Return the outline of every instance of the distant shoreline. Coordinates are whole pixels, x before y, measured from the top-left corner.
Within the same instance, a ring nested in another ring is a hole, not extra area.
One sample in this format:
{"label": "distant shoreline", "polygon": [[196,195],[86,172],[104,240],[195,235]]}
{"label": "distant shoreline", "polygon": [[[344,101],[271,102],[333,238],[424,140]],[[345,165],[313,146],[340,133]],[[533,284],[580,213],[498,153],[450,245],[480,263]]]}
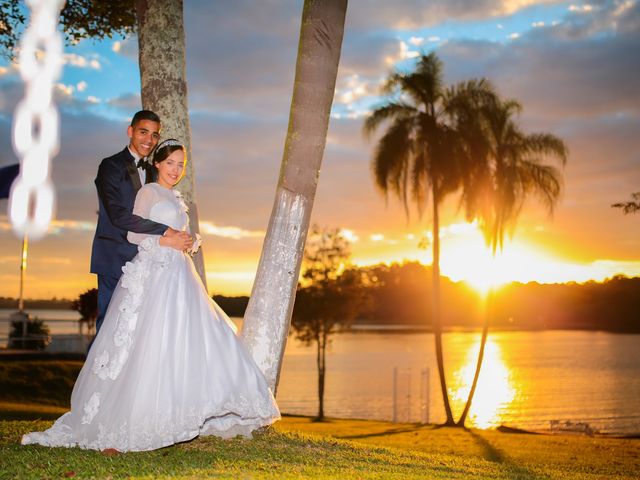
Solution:
{"label": "distant shoreline", "polygon": [[[433,328],[425,326],[382,324],[370,324],[365,325],[355,325],[348,329],[343,330],[338,333],[388,333],[393,334],[416,333],[433,333]],[[625,331],[615,330],[610,330],[599,328],[592,328],[588,326],[536,328],[495,326],[489,329],[489,332],[539,332],[562,331],[583,331],[622,334],[629,334],[640,335],[640,330]],[[454,326],[442,327],[443,333],[472,333],[481,332],[482,327]]]}

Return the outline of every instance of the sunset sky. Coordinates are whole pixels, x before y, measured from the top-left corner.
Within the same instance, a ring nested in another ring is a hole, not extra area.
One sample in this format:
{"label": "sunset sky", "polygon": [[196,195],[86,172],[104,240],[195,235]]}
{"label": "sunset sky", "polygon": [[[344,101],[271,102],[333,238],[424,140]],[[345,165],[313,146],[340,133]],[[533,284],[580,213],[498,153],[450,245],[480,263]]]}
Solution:
{"label": "sunset sky", "polygon": [[[610,204],[626,200],[640,188],[640,7],[639,1],[596,1],[592,2],[455,0],[414,1],[350,0],[330,128],[312,222],[345,229],[352,240],[353,260],[360,265],[414,258],[430,264],[431,251],[418,249],[418,242],[431,228],[431,216],[406,218],[395,197],[386,201],[374,186],[369,164],[374,143],[362,138],[363,116],[381,101],[378,87],[392,69],[410,69],[418,53],[436,51],[443,61],[446,84],[484,76],[493,82],[503,96],[518,99],[524,106],[520,122],[526,131],[549,131],[565,139],[571,152],[564,174],[564,193],[553,218],[532,198],[523,211],[514,236],[495,263],[491,261],[476,225],[466,223],[453,197],[442,208],[442,274],[479,285],[514,280],[552,282],[600,280],[618,273],[640,276],[640,215],[624,215]],[[293,0],[216,2],[187,0],[185,6],[188,89],[197,195],[210,293],[249,294],[271,209],[286,132],[295,65],[302,2]],[[53,161],[53,176],[58,196],[57,219],[47,238],[31,245],[26,298],[73,297],[96,284],[88,270],[98,202],[93,182],[99,161],[127,145],[126,127],[132,114],[140,108],[137,38],[86,41],[65,49],[65,67],[55,93],[62,119],[60,154]],[[15,65],[0,59],[0,167],[18,161],[11,149],[11,125],[14,107],[24,91]],[[12,234],[6,213],[7,200],[0,200],[0,296],[18,296],[20,240]]]}

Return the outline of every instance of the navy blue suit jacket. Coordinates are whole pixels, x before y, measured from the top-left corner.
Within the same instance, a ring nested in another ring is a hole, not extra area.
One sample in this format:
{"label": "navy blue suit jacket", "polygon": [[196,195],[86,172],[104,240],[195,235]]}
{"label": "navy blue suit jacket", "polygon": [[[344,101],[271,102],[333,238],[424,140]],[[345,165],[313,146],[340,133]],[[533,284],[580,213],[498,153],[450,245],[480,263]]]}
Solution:
{"label": "navy blue suit jacket", "polygon": [[[95,181],[99,200],[98,221],[92,248],[91,265],[91,273],[118,278],[122,275],[122,266],[137,254],[137,246],[127,241],[127,231],[158,235],[162,235],[168,227],[133,214],[133,209],[136,195],[141,186],[139,175],[135,166],[135,161],[127,147],[122,151],[101,161]],[[150,168],[147,172],[147,183],[151,182],[153,173]]]}

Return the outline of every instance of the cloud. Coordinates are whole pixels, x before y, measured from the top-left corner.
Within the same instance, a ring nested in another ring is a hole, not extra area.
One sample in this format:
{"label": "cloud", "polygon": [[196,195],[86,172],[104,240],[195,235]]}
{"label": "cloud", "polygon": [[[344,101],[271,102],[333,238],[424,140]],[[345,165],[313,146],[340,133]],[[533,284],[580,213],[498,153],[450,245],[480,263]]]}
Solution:
{"label": "cloud", "polygon": [[[130,60],[131,60],[137,64],[139,59],[138,38],[136,34],[133,34],[123,39],[117,40],[112,42],[110,50],[115,53]],[[189,10],[186,7],[185,10]]]}
{"label": "cloud", "polygon": [[583,24],[571,14],[562,24],[555,27],[535,28],[521,35],[517,42],[507,44],[483,41],[451,41],[438,50],[444,62],[447,79],[452,82],[473,77],[489,77],[504,95],[519,99],[524,104],[527,114],[543,118],[577,118],[585,116],[601,116],[621,112],[638,112],[640,108],[640,85],[636,80],[640,75],[640,57],[635,53],[640,45],[640,30],[628,31],[626,25],[635,23],[640,17],[640,9],[628,9],[617,17],[615,24],[611,22],[613,5],[609,5],[609,10],[601,9],[598,16]]}
{"label": "cloud", "polygon": [[101,64],[98,58],[88,58],[84,56],[73,53],[63,53],[63,63],[66,65],[75,67],[80,68],[90,68],[96,70],[101,70]]}
{"label": "cloud", "polygon": [[[0,117],[4,116],[9,119],[12,116],[17,104],[24,94],[24,88],[21,82],[14,76],[0,77]],[[5,145],[10,145],[10,142],[1,142]]]}
{"label": "cloud", "polygon": [[187,70],[189,78],[190,105],[195,111],[243,115],[260,115],[272,118],[279,116],[286,118],[289,109],[297,47],[301,7],[297,7],[295,2],[262,2],[238,1],[234,2],[194,2],[192,8],[185,10],[185,28],[187,39]]}
{"label": "cloud", "polygon": [[401,1],[390,2],[386,0],[353,0],[349,3],[348,16],[348,25],[357,30],[370,30],[382,28],[398,30],[409,30],[427,27],[453,20],[459,20],[470,21],[507,16],[532,6],[547,4],[557,4],[563,2],[556,0],[437,0],[426,2],[421,0]]}
{"label": "cloud", "polygon": [[215,236],[237,240],[245,238],[264,238],[265,234],[265,231],[252,231],[233,226],[221,227],[212,222],[206,221],[201,221],[199,222],[201,233]]}
{"label": "cloud", "polygon": [[585,13],[594,11],[593,10],[593,6],[588,4],[580,5],[573,5],[573,4],[568,7],[569,11],[574,12]]}
{"label": "cloud", "polygon": [[62,101],[61,98],[68,97],[72,97],[75,90],[75,86],[73,85],[66,85],[62,83],[56,83],[55,85],[56,93],[60,93],[57,99],[58,102]]}
{"label": "cloud", "polygon": [[[47,235],[57,235],[70,232],[90,232],[94,234],[96,225],[94,222],[55,219],[51,221]],[[0,230],[7,232],[13,230],[10,222],[6,217],[0,221]]]}
{"label": "cloud", "polygon": [[133,93],[127,93],[117,97],[108,100],[108,104],[130,114],[130,112],[140,110],[142,104],[141,100],[141,96],[139,92]]}

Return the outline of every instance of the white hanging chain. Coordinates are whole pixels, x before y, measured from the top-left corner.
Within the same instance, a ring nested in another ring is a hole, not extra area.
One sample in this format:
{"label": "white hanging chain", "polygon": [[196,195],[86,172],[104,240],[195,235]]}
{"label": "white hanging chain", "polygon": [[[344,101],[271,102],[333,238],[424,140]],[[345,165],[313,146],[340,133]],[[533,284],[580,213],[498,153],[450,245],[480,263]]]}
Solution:
{"label": "white hanging chain", "polygon": [[31,12],[31,18],[28,26],[21,39],[19,55],[19,69],[25,85],[25,95],[16,107],[13,126],[13,138],[14,150],[21,159],[20,174],[13,184],[8,208],[10,219],[14,230],[19,236],[27,235],[34,239],[42,237],[46,232],[53,216],[55,198],[55,194],[50,177],[50,159],[57,154],[59,147],[59,117],[52,98],[54,83],[61,71],[63,50],[61,34],[57,30],[58,18],[65,0],[26,0]]}

